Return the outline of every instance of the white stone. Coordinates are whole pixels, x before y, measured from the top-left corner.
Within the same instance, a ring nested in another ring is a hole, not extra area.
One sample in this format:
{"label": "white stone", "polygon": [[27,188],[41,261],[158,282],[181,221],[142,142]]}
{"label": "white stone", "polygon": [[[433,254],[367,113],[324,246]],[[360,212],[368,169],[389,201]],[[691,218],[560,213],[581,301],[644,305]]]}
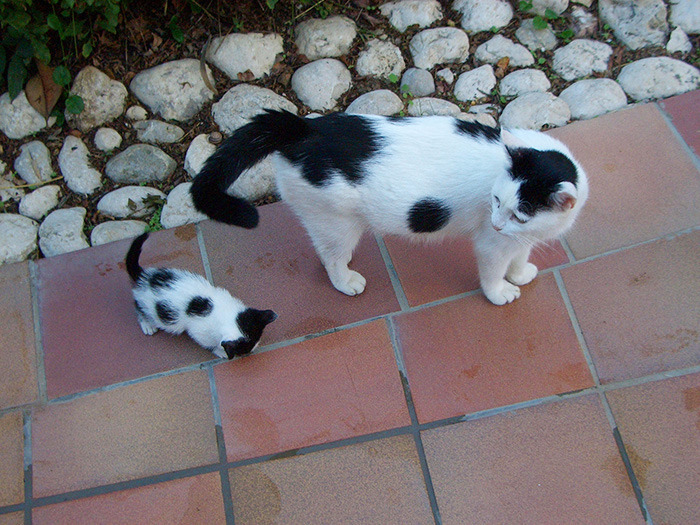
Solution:
{"label": "white stone", "polygon": [[558,40],[549,23],[545,29],[535,29],[533,19],[526,19],[521,22],[520,26],[515,33],[517,39],[530,50],[534,51],[538,50],[543,51],[551,50],[557,47]]}
{"label": "white stone", "polygon": [[238,74],[250,71],[256,80],[257,79],[269,74],[277,59],[278,54],[284,53],[282,36],[273,33],[264,35],[260,33],[234,33],[223,37],[218,37],[213,40],[207,50],[206,57],[207,61],[217,67],[233,80],[238,80]]}
{"label": "white stone", "polygon": [[587,79],[576,82],[561,92],[559,97],[569,105],[573,119],[589,119],[627,106],[627,97],[618,83],[610,79]]}
{"label": "white stone", "polygon": [[340,97],[351,88],[351,75],[345,64],[335,59],[328,58],[315,61],[305,65],[296,70],[292,77],[291,84],[292,88],[301,101],[313,110],[323,111],[335,108]]}
{"label": "white stone", "polygon": [[461,113],[455,117],[458,119],[469,122],[476,122],[488,126],[493,127],[497,127],[497,122],[494,117],[487,113],[474,113],[470,112],[468,113]]}
{"label": "white stone", "polygon": [[366,114],[383,115],[388,116],[398,114],[403,108],[403,104],[400,98],[396,94],[389,90],[384,89],[369,92],[362,95],[355,99],[346,109],[346,113],[353,114]]}
{"label": "white stone", "polygon": [[512,67],[524,67],[534,64],[534,58],[530,51],[521,44],[517,44],[501,35],[495,35],[493,38],[477,47],[475,54],[475,58],[479,61],[491,64],[495,64],[501,59],[505,57],[509,57],[509,65]]}
{"label": "white stone", "polygon": [[0,129],[9,139],[20,139],[40,131],[46,127],[55,124],[55,117],[50,117],[47,124],[46,119],[30,105],[23,89],[14,100],[10,100],[9,94],[5,93],[0,96]]}
{"label": "white stone", "polygon": [[162,227],[170,228],[179,226],[190,223],[198,222],[207,218],[206,216],[195,209],[190,192],[191,182],[186,182],[178,185],[168,194],[166,202],[162,210],[160,219]]}
{"label": "white stone", "polygon": [[562,100],[549,93],[533,92],[520,96],[508,104],[504,109],[500,118],[500,124],[506,128],[521,128],[538,130],[547,125],[551,127],[563,126],[570,120],[571,114],[568,105]]}
{"label": "white stone", "polygon": [[163,192],[157,189],[145,186],[125,186],[104,194],[97,204],[97,210],[103,214],[115,218],[142,218],[148,216],[157,208],[159,200],[165,201],[166,196]]}
{"label": "white stone", "polygon": [[163,181],[173,173],[177,165],[176,161],[160,149],[148,144],[135,144],[111,158],[105,166],[105,174],[113,181],[120,184],[132,184],[147,183],[157,181]]}
{"label": "white stone", "polygon": [[133,121],[140,121],[148,119],[148,113],[146,109],[140,106],[132,106],[127,109],[125,116],[129,119]]}
{"label": "white stone", "polygon": [[558,15],[561,15],[567,8],[570,0],[531,0],[533,6],[530,12],[544,17],[548,9],[552,11]]}
{"label": "white stone", "polygon": [[675,26],[679,27],[687,34],[700,34],[700,3],[696,0],[669,0],[669,4],[671,12],[669,20]]}
{"label": "white stone", "polygon": [[448,84],[452,84],[455,80],[455,76],[453,72],[448,68],[444,68],[436,72],[436,76],[442,79]]}
{"label": "white stone", "polygon": [[598,7],[601,21],[608,24],[613,30],[616,37],[624,44],[632,50],[650,46],[665,44],[668,30],[667,15],[667,8],[662,0],[599,0]]}
{"label": "white stone", "polygon": [[55,185],[47,185],[38,188],[30,193],[26,194],[21,200],[19,206],[19,213],[30,218],[37,220],[41,219],[58,205],[59,198],[61,190],[59,186]]}
{"label": "white stone", "polygon": [[87,210],[81,207],[54,210],[44,220],[39,227],[39,246],[45,257],[50,257],[82,249],[90,247],[83,231],[85,218]]}
{"label": "white stone", "polygon": [[607,44],[593,40],[587,39],[577,39],[565,46],[554,51],[554,57],[552,63],[552,68],[565,80],[570,81],[590,75],[595,72],[602,72],[606,71],[608,67],[608,63],[613,51],[611,47]]}
{"label": "white stone", "polygon": [[192,177],[194,177],[198,174],[206,160],[213,154],[216,149],[216,145],[209,142],[209,134],[200,134],[192,140],[185,155],[184,168],[187,173]]}
{"label": "white stone", "polygon": [[401,79],[400,86],[401,92],[405,92],[415,97],[422,97],[435,93],[435,83],[433,77],[427,70],[416,68],[410,68],[405,71]]}
{"label": "white stone", "polygon": [[571,0],[572,3],[579,4],[584,6],[590,8],[593,2],[593,0]]}
{"label": "white stone", "polygon": [[682,61],[666,57],[652,57],[636,61],[623,67],[617,79],[624,90],[635,101],[664,98],[694,90],[700,88],[700,70]]}
{"label": "white stone", "polygon": [[454,94],[457,99],[461,101],[470,101],[488,96],[496,85],[497,81],[492,66],[487,64],[467,72],[463,73],[459,76],[454,88]]}
{"label": "white stone", "polygon": [[324,19],[309,19],[299,24],[294,30],[295,42],[300,53],[304,55],[311,61],[323,58],[338,57],[348,53],[357,32],[355,22],[344,16],[334,16]]}
{"label": "white stone", "polygon": [[122,140],[121,135],[115,130],[111,128],[103,127],[97,130],[94,137],[94,141],[95,147],[102,151],[109,152],[114,150],[120,147]]}
{"label": "white stone", "polygon": [[428,97],[414,99],[408,106],[408,113],[412,116],[421,116],[440,115],[455,116],[459,115],[461,111],[459,107],[455,104],[446,100]]}
{"label": "white stone", "polygon": [[275,169],[271,158],[267,157],[249,169],[243,172],[230,188],[226,192],[249,201],[254,201],[272,194],[276,193],[275,176]]}
{"label": "white stone", "polygon": [[506,26],[511,20],[513,16],[513,9],[509,2],[502,0],[456,0],[453,5],[453,9],[462,13],[461,26],[467,31],[473,33],[491,30],[493,28],[500,28]]}
{"label": "white stone", "polygon": [[101,223],[94,227],[90,235],[91,246],[96,246],[125,239],[133,238],[145,232],[148,226],[145,222],[136,220],[115,220]]}
{"label": "white stone", "polygon": [[20,148],[20,153],[14,163],[14,168],[17,173],[26,183],[31,185],[36,184],[50,180],[53,176],[54,172],[51,163],[51,155],[47,147],[40,141],[36,140],[23,144]]}
{"label": "white stone", "polygon": [[65,113],[66,122],[86,133],[94,128],[111,121],[121,116],[125,109],[128,90],[121,82],[112,79],[98,69],[92,66],[86,66],[76,76],[71,88],[71,95],[76,95],[82,98],[85,108],[78,114],[73,114],[67,111]]}
{"label": "white stone", "polygon": [[74,192],[84,195],[90,195],[102,186],[102,174],[98,171],[90,166],[89,159],[89,151],[81,139],[71,135],[67,135],[58,156],[58,162],[59,168],[69,189]]}
{"label": "white stone", "polygon": [[[165,120],[188,121],[198,113],[206,103],[213,99],[214,94],[204,83],[200,70],[200,61],[196,59],[182,59],[165,63],[140,72],[131,81],[130,88],[134,95],[153,112],[159,115]],[[210,69],[205,67],[206,74],[211,76]]]}
{"label": "white stone", "polygon": [[37,222],[21,215],[8,213],[0,213],[0,264],[19,262],[25,260],[37,247],[37,234],[39,226]]}
{"label": "white stone", "polygon": [[184,130],[178,126],[157,120],[146,120],[137,122],[133,126],[137,133],[137,137],[139,141],[153,144],[162,143],[174,143],[179,141],[184,135]]}
{"label": "white stone", "polygon": [[415,67],[425,69],[430,69],[438,64],[449,63],[462,63],[466,61],[469,55],[469,40],[467,35],[462,29],[447,27],[441,27],[421,31],[412,38],[409,45]]}
{"label": "white stone", "polygon": [[261,113],[266,109],[285,110],[297,114],[298,110],[293,103],[269,89],[247,84],[239,84],[228,90],[220,100],[212,106],[212,115],[222,133],[229,135],[242,126],[246,124],[255,116]]}
{"label": "white stone", "polygon": [[671,32],[669,40],[666,46],[667,53],[673,53],[677,52],[684,53],[689,53],[692,49],[692,44],[689,39],[687,34],[679,27],[677,27]]}
{"label": "white stone", "polygon": [[437,0],[399,0],[386,3],[380,6],[380,10],[383,15],[389,18],[390,24],[400,32],[404,32],[409,27],[413,25],[417,25],[421,28],[429,26],[434,22],[442,18],[442,12],[440,4]]}
{"label": "white stone", "polygon": [[572,9],[571,15],[572,23],[571,29],[574,31],[575,38],[583,38],[595,35],[598,29],[598,22],[597,18],[582,7],[576,7]]}
{"label": "white stone", "polygon": [[499,91],[500,95],[508,97],[513,96],[519,96],[531,92],[545,92],[550,89],[551,84],[546,74],[542,71],[534,69],[522,69],[513,72],[505,76],[501,81],[499,87]]}
{"label": "white stone", "polygon": [[22,188],[17,187],[18,185],[22,186],[22,181],[17,181],[12,173],[6,173],[6,164],[0,160],[0,202],[3,203],[10,200],[17,201],[21,199],[25,192]]}
{"label": "white stone", "polygon": [[386,79],[392,74],[398,77],[405,68],[405,63],[399,48],[390,42],[376,39],[373,39],[368,42],[366,47],[359,54],[356,65],[356,70],[358,75],[367,76],[373,76]]}

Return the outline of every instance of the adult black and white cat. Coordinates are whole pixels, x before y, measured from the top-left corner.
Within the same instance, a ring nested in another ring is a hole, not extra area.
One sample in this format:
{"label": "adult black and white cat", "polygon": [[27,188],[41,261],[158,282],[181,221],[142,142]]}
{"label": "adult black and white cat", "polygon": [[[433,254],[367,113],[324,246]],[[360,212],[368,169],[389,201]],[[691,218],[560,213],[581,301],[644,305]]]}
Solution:
{"label": "adult black and white cat", "polygon": [[482,290],[491,303],[502,305],[520,297],[520,286],[528,283],[537,275],[537,267],[527,261],[533,245],[560,236],[572,225],[588,195],[587,175],[563,143],[544,133],[528,130],[504,130],[441,116],[410,118],[333,114],[309,120],[289,113],[268,110],[234,132],[207,161],[192,183],[191,192],[196,208],[215,220],[248,228],[256,227],[259,215],[251,203],[225,192],[240,174],[268,155],[274,155],[278,191],[304,224],[335,288],[349,296],[363,292],[366,282],[362,275],[348,268],[354,249],[364,231],[369,229],[382,234],[401,234],[418,240],[472,234]]}
{"label": "adult black and white cat", "polygon": [[259,310],[247,307],[224,289],[212,286],[204,277],[182,269],[162,268],[142,268],[139,263],[140,252],[149,233],[144,233],[133,241],[125,259],[127,271],[133,282],[133,292],[138,320],[142,330],[148,336],[160,330],[175,334],[186,332],[200,345],[210,350],[218,357],[229,359],[250,353],[258,343],[266,325],[275,320],[277,316],[272,310]]}

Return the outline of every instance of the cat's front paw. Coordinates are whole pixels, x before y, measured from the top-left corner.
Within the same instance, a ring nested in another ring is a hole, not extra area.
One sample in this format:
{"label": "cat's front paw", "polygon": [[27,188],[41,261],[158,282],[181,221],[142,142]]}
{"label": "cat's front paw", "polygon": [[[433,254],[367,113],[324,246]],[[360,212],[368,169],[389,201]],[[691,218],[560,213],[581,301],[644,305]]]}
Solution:
{"label": "cat's front paw", "polygon": [[364,290],[366,286],[366,279],[360,274],[352,270],[348,270],[344,277],[332,279],[332,282],[335,288],[346,295],[353,296],[361,294]]}
{"label": "cat's front paw", "polygon": [[511,302],[520,297],[520,291],[519,287],[504,280],[503,280],[497,285],[492,287],[484,288],[484,293],[489,301],[496,305],[503,305]]}
{"label": "cat's front paw", "polygon": [[515,270],[511,271],[506,275],[506,279],[511,283],[515,285],[520,286],[525,285],[529,283],[536,277],[538,272],[538,268],[533,264],[528,262],[522,267]]}
{"label": "cat's front paw", "polygon": [[145,335],[151,335],[155,334],[158,330],[158,328],[152,324],[147,321],[139,321],[140,326],[142,330]]}

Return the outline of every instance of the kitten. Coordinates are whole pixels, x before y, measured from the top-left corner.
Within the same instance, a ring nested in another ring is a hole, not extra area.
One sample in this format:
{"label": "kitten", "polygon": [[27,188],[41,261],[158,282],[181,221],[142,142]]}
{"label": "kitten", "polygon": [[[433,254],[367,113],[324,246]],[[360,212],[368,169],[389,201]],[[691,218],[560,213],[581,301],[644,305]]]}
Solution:
{"label": "kitten", "polygon": [[528,259],[532,246],[562,235],[573,223],[588,195],[586,174],[563,143],[543,133],[529,130],[505,130],[442,116],[412,118],[353,115],[338,113],[307,120],[287,112],[267,111],[233,133],[207,161],[190,187],[195,207],[213,219],[247,228],[256,227],[259,215],[251,203],[225,192],[241,173],[269,155],[273,155],[278,191],[304,224],[333,285],[348,296],[362,293],[367,283],[362,275],[348,268],[354,248],[367,229],[383,234],[400,234],[415,239],[438,239],[447,235],[471,235],[478,264],[481,287],[488,300],[500,306],[521,296],[519,286],[529,283],[539,271]]}
{"label": "kitten", "polygon": [[275,320],[277,316],[273,311],[248,308],[224,289],[212,286],[204,277],[182,269],[160,268],[142,268],[139,264],[139,258],[143,244],[149,235],[145,232],[134,240],[126,256],[126,269],[134,284],[133,291],[138,321],[145,335],[151,335],[160,329],[175,334],[186,332],[200,345],[211,350],[218,357],[230,359],[234,357],[250,353],[257,345],[266,325]]}

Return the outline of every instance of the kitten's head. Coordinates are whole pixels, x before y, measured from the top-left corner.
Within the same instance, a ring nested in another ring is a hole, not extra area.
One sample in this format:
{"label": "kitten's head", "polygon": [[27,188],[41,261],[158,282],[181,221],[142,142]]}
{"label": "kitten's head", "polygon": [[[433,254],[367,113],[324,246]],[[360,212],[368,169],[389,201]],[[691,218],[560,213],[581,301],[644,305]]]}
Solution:
{"label": "kitten's head", "polygon": [[220,357],[225,357],[220,354],[222,348],[228,359],[250,353],[257,345],[262,335],[264,328],[278,317],[272,310],[259,310],[251,308],[247,308],[236,315],[236,323],[240,336],[233,338],[224,337],[220,344],[221,348],[213,352]]}

